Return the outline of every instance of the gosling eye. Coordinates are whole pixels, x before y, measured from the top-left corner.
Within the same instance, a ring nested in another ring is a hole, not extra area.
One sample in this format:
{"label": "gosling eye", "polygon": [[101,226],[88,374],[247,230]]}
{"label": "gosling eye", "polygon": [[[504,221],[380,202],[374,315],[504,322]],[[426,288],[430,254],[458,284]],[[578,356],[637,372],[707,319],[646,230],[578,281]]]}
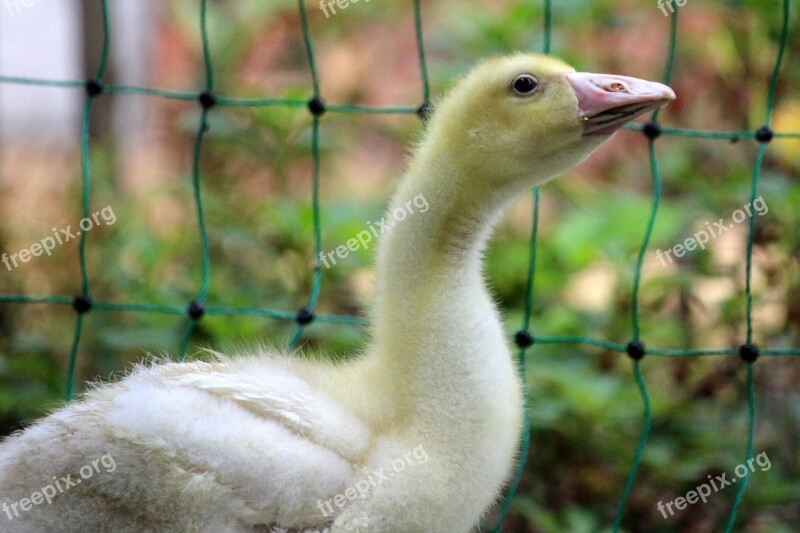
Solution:
{"label": "gosling eye", "polygon": [[539,86],[539,82],[537,78],[530,74],[521,74],[514,78],[511,84],[511,88],[516,95],[521,96],[529,96],[534,93]]}

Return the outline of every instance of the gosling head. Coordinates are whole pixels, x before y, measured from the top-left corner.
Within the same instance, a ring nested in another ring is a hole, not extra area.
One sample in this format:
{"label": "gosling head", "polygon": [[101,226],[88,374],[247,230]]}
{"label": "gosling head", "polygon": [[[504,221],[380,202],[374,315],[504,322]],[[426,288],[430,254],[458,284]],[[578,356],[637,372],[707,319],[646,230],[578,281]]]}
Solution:
{"label": "gosling head", "polygon": [[472,182],[464,184],[492,192],[513,185],[525,187],[539,184],[567,170],[582,161],[595,149],[614,135],[622,126],[641,114],[662,107],[675,98],[674,91],[662,84],[619,75],[579,73],[562,61],[545,55],[520,54],[511,56],[492,58],[481,63],[454,88],[436,108],[428,133],[435,150],[456,159],[462,167],[460,174]]}

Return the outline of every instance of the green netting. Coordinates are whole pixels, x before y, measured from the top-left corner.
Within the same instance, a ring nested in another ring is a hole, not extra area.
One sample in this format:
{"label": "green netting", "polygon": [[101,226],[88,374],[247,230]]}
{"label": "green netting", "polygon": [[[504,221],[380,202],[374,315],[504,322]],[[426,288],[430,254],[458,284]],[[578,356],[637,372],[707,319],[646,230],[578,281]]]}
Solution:
{"label": "green netting", "polygon": [[[311,145],[313,161],[312,196],[315,257],[321,253],[319,126],[324,112],[341,113],[424,114],[429,106],[430,92],[423,40],[420,0],[412,0],[422,84],[421,106],[417,107],[388,107],[324,104],[320,90],[312,35],[309,27],[304,0],[297,1],[313,88],[312,100],[280,98],[233,98],[215,94],[214,68],[209,42],[205,0],[198,0],[206,85],[197,93],[136,86],[106,85],[102,83],[108,64],[111,31],[108,0],[102,0],[104,37],[101,57],[93,79],[86,81],[69,81],[0,76],[0,83],[45,86],[87,90],[82,117],[81,154],[82,184],[81,207],[84,218],[90,215],[92,175],[89,154],[89,127],[94,100],[101,94],[134,94],[181,100],[197,100],[202,107],[193,150],[191,176],[200,243],[201,276],[196,298],[188,307],[141,303],[93,301],[86,260],[87,232],[81,232],[79,253],[81,290],[78,296],[0,294],[0,304],[48,304],[72,306],[77,314],[69,361],[66,390],[68,400],[74,397],[76,366],[85,313],[89,311],[115,311],[188,315],[189,319],[178,349],[182,358],[197,323],[204,314],[226,316],[245,315],[298,322],[289,344],[293,348],[310,322],[302,319],[303,312],[314,313],[320,293],[322,278],[321,265],[317,262],[306,308],[300,312],[254,307],[225,307],[206,303],[213,266],[204,216],[200,161],[209,116],[215,106],[240,107],[262,107],[269,106],[308,107],[313,117]],[[642,131],[647,142],[653,186],[652,207],[635,266],[632,292],[631,341],[625,344],[595,337],[534,335],[530,333],[535,285],[540,192],[533,189],[533,207],[529,265],[522,328],[515,336],[519,347],[519,361],[524,376],[527,351],[534,345],[557,344],[589,345],[631,355],[634,379],[642,399],[643,415],[641,435],[635,448],[629,474],[617,506],[613,523],[614,531],[619,531],[626,505],[640,467],[650,432],[652,413],[647,386],[641,371],[642,355],[681,357],[712,355],[741,355],[742,348],[751,345],[753,333],[751,280],[755,217],[749,217],[746,257],[746,332],[741,346],[717,349],[678,349],[645,347],[641,340],[639,300],[643,264],[658,213],[662,188],[660,168],[654,144],[660,135],[721,140],[755,139],[761,143],[753,166],[750,203],[756,200],[764,155],[770,138],[800,138],[800,132],[773,132],[770,128],[779,73],[788,39],[789,0],[782,0],[779,50],[771,76],[765,109],[764,127],[758,131],[706,131],[662,126],[657,122],[659,111],[654,112],[648,125],[627,125],[628,129]],[[492,531],[500,531],[521,477],[529,446],[530,428],[526,411],[525,427],[522,438],[520,460]],[[748,416],[745,461],[752,457],[755,431],[755,389],[752,363],[745,363]],[[663,82],[670,83],[675,59],[679,6],[672,4],[670,39],[667,47]],[[544,9],[544,52],[551,52],[552,0],[542,0]],[[740,484],[726,524],[726,531],[732,531],[747,486],[748,476]],[[354,315],[313,315],[317,322],[363,324],[364,320]],[[800,356],[800,348],[758,348],[758,354],[764,356]]]}

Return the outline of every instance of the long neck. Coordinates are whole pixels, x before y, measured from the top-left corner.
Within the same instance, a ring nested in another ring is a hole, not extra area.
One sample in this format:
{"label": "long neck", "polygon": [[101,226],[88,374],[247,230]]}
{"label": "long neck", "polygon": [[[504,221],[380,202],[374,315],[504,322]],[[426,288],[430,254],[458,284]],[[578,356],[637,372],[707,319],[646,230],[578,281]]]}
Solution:
{"label": "long neck", "polygon": [[[511,193],[486,187],[477,191],[485,182],[465,178],[450,158],[424,154],[417,155],[389,207],[387,218],[415,204],[413,199],[422,200],[429,206],[425,212],[415,209],[384,235],[378,249],[376,305],[373,311],[374,345],[378,354],[391,359],[385,365],[402,374],[409,374],[412,368],[430,369],[432,374],[444,372],[448,364],[466,369],[486,362],[485,346],[506,346],[499,316],[485,287],[482,274],[482,253],[493,227]],[[465,181],[478,182],[474,187],[464,187]],[[505,350],[499,349],[500,353],[488,356],[506,357]]]}
{"label": "long neck", "polygon": [[[382,237],[378,250],[376,303],[373,312],[373,342],[366,355],[358,361],[358,383],[365,383],[369,390],[354,394],[356,412],[369,421],[379,436],[384,430],[413,445],[422,445],[430,455],[429,471],[431,485],[443,488],[440,494],[454,523],[474,524],[483,510],[494,500],[511,467],[522,421],[522,387],[498,313],[483,282],[481,256],[492,227],[510,194],[505,191],[478,190],[480,182],[471,189],[463,185],[467,180],[456,162],[433,149],[430,156],[418,153],[390,206],[388,217],[410,206],[424,205],[422,197],[429,208],[414,210]],[[409,481],[408,495],[420,489]]]}

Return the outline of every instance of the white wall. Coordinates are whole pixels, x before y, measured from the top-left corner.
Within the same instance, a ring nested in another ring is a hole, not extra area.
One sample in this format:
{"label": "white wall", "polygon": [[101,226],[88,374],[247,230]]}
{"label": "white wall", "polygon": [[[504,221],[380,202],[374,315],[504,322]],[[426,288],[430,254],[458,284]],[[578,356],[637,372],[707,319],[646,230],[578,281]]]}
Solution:
{"label": "white wall", "polygon": [[[0,75],[69,80],[81,79],[81,43],[78,30],[79,24],[78,2],[74,0],[0,0]],[[73,138],[78,127],[82,93],[78,90],[68,90],[1,83],[0,88],[0,138],[44,138],[56,140]]]}
{"label": "white wall", "polygon": [[[81,18],[79,10],[82,0],[0,0],[0,71],[1,75],[62,80],[82,80],[82,33],[80,29]],[[23,140],[27,138],[77,142],[84,94],[82,90],[69,90],[0,83],[0,138]],[[148,84],[148,68],[152,55],[151,46],[155,13],[152,0],[111,0],[109,4],[112,18],[111,60],[114,64],[119,83],[129,85]],[[146,123],[146,111],[141,98],[123,98],[115,98],[115,130],[125,136],[132,135]]]}

